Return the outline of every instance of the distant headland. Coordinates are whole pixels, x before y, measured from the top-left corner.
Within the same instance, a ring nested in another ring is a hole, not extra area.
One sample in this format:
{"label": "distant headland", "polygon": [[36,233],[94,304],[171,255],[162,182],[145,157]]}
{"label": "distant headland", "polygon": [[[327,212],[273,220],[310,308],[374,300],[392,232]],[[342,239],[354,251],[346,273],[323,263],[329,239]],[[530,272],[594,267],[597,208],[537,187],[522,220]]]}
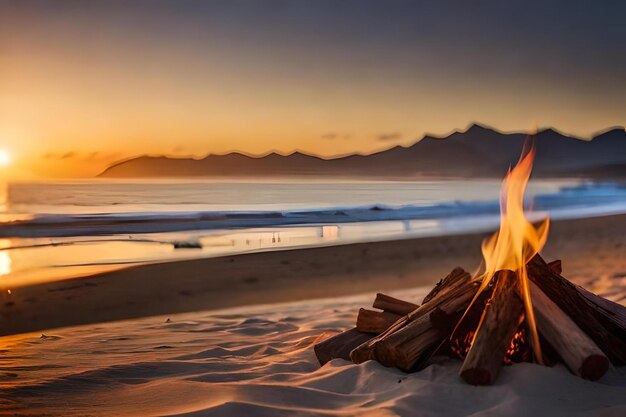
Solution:
{"label": "distant headland", "polygon": [[[168,157],[164,156],[142,156],[115,163],[102,172],[98,177],[113,178],[167,177],[327,177],[340,178],[348,177],[381,178],[448,177],[501,177],[508,167],[515,162],[529,134],[524,132],[506,133],[476,123],[461,131],[457,131],[442,137],[427,135],[409,147],[398,146],[368,155],[354,154],[328,159],[299,152],[288,154],[271,153],[261,156],[252,156],[236,152],[220,155],[209,155],[201,159]],[[543,129],[532,135],[537,149],[534,175],[560,177],[626,177],[626,133],[623,127],[613,127],[595,135],[589,140],[569,136],[554,129]]]}

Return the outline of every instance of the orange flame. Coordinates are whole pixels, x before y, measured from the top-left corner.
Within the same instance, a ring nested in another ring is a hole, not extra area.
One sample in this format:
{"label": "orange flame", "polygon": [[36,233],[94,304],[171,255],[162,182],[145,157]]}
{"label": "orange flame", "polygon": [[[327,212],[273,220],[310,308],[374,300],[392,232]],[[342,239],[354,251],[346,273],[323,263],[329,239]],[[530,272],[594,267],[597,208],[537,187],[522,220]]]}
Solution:
{"label": "orange flame", "polygon": [[522,152],[522,156],[516,166],[508,172],[502,183],[500,200],[501,218],[499,230],[482,244],[482,250],[485,266],[485,270],[479,290],[475,298],[488,286],[497,271],[504,270],[516,271],[520,283],[519,287],[524,304],[531,345],[538,363],[543,363],[530,292],[526,264],[542,249],[546,242],[549,228],[549,218],[545,218],[539,225],[535,226],[526,218],[523,204],[526,187],[532,170],[535,152],[534,145],[526,152]]}

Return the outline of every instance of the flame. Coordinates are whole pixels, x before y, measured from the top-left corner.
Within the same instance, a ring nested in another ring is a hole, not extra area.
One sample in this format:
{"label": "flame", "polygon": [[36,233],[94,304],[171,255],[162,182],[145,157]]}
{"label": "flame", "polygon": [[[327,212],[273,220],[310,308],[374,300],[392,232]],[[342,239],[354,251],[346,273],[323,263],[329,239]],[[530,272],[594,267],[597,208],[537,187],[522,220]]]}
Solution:
{"label": "flame", "polygon": [[549,218],[546,218],[535,227],[526,217],[523,204],[526,187],[532,170],[535,153],[534,145],[524,150],[520,159],[514,168],[510,169],[502,182],[500,200],[501,219],[499,230],[483,242],[482,247],[485,269],[480,287],[474,299],[489,285],[497,271],[504,270],[515,271],[518,277],[520,291],[524,304],[530,342],[536,357],[537,362],[543,363],[530,292],[526,264],[542,249],[546,242],[549,228]]}

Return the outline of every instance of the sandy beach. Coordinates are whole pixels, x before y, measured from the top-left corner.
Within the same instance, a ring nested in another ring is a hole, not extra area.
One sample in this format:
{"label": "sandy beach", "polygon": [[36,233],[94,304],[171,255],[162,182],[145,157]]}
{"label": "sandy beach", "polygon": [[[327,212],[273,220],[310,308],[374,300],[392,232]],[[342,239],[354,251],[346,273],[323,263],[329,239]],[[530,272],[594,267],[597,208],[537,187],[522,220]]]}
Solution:
{"label": "sandy beach", "polygon": [[[531,364],[518,364],[504,368],[495,386],[477,387],[466,385],[457,375],[461,361],[444,359],[420,372],[409,374],[370,361],[358,366],[337,358],[320,368],[312,349],[316,342],[353,325],[357,308],[371,303],[373,296],[367,295],[237,308],[225,310],[154,317],[94,325],[57,329],[44,335],[35,333],[3,338],[0,380],[0,415],[51,416],[296,416],[513,416],[587,416],[616,417],[626,414],[626,368],[612,368],[600,381],[592,382],[575,377],[562,365],[549,368]],[[391,293],[419,303],[430,288],[419,288]]]}
{"label": "sandy beach", "polygon": [[[550,369],[529,363],[506,367],[495,386],[478,388],[463,384],[456,374],[461,362],[447,359],[411,375],[370,362],[358,366],[338,359],[320,368],[311,347],[317,342],[353,325],[358,307],[370,305],[375,291],[383,291],[419,303],[432,284],[457,264],[470,270],[479,264],[481,235],[467,235],[273,252],[143,266],[85,278],[15,289],[9,298],[4,294],[2,333],[2,351],[0,380],[3,415],[77,415],[343,416],[484,416],[507,415],[619,416],[626,414],[626,369],[613,367],[599,382],[589,382],[571,375],[562,364]],[[543,256],[562,259],[565,276],[597,293],[624,304],[626,292],[626,215],[556,222]]]}

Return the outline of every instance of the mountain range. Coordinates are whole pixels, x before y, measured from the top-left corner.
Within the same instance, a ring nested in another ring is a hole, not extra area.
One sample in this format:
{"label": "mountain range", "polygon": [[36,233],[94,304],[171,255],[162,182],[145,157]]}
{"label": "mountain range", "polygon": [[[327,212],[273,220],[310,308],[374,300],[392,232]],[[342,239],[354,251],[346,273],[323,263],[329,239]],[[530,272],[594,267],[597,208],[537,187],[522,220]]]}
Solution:
{"label": "mountain range", "polygon": [[554,129],[544,129],[531,136],[526,133],[504,133],[479,124],[473,124],[464,131],[456,131],[444,137],[427,135],[409,147],[398,146],[368,155],[355,154],[327,159],[299,152],[286,155],[272,153],[262,156],[251,156],[236,152],[220,155],[209,155],[201,159],[143,156],[113,164],[98,176],[112,178],[151,177],[206,177],[315,176],[382,178],[405,178],[425,176],[436,177],[501,177],[518,158],[526,140],[530,137],[534,142],[537,150],[533,175],[561,177],[626,177],[626,133],[623,127],[608,129],[588,140],[566,135]]}

